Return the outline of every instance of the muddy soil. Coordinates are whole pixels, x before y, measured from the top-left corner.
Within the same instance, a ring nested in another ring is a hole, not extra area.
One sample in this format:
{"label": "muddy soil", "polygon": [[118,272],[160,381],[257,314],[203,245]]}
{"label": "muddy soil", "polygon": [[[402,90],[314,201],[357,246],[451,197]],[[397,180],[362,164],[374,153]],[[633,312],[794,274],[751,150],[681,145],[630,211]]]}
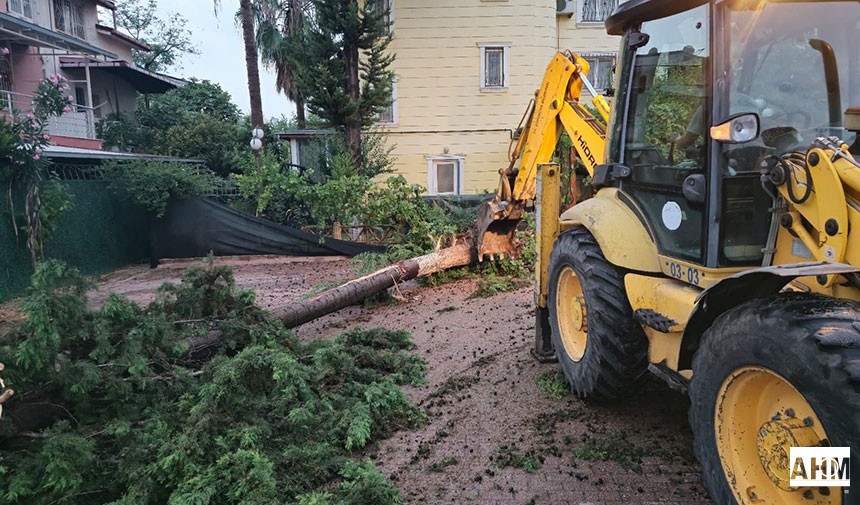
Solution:
{"label": "muddy soil", "polygon": [[[295,329],[299,338],[330,338],[352,326],[400,328],[412,332],[419,354],[427,361],[426,385],[408,389],[409,396],[429,415],[426,425],[413,431],[399,433],[367,450],[367,455],[398,486],[406,504],[587,504],[591,505],[676,504],[710,504],[699,482],[700,469],[691,452],[691,432],[687,423],[688,400],[649,376],[635,395],[622,402],[601,405],[579,400],[569,394],[555,400],[537,384],[538,378],[557,371],[557,364],[539,364],[528,354],[533,344],[533,294],[529,287],[487,298],[471,298],[477,281],[465,280],[433,288],[411,282],[399,287],[397,299],[388,303],[348,308]],[[259,305],[269,308],[302,298],[315,284],[352,278],[354,274],[347,259],[309,259],[256,258],[251,260],[218,260],[234,266],[238,286],[257,290]],[[176,262],[151,270],[142,267],[120,270],[102,279],[90,302],[98,306],[109,293],[119,293],[146,304],[160,283],[176,281],[188,262]]]}

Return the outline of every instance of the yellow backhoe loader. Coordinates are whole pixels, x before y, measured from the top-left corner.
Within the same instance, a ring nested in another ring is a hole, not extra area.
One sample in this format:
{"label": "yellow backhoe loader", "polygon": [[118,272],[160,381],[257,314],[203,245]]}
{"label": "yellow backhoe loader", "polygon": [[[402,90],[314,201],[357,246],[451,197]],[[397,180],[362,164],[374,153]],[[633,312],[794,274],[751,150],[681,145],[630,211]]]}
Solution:
{"label": "yellow backhoe loader", "polygon": [[[482,208],[477,232],[481,257],[512,254],[512,233],[529,206],[537,208],[536,356],[555,356],[574,392],[582,398],[614,399],[629,391],[648,370],[689,393],[695,452],[703,467],[703,480],[715,504],[823,504],[860,503],[860,472],[851,476],[848,455],[860,466],[860,184],[860,1],[778,0],[630,0],[621,4],[606,22],[608,33],[622,36],[611,108],[591,89],[600,122],[580,101],[589,71],[587,62],[573,53],[559,53],[552,59],[494,200]],[[559,167],[550,161],[562,130],[568,133],[597,193],[561,212]],[[810,460],[792,448],[809,448],[826,459]]]}

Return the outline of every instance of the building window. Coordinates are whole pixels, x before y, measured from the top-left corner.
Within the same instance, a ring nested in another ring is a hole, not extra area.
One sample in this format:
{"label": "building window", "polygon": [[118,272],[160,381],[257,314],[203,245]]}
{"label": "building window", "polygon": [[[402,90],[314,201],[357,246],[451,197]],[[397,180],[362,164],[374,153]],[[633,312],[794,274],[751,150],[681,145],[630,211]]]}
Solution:
{"label": "building window", "polygon": [[438,156],[428,156],[428,195],[457,195],[462,194],[464,157],[452,155],[442,155]]}
{"label": "building window", "polygon": [[12,90],[12,71],[10,57],[8,56],[0,56],[0,108],[4,109],[11,108],[12,104],[12,96],[10,93]]}
{"label": "building window", "polygon": [[613,87],[614,71],[616,59],[616,54],[611,52],[603,53],[581,53],[580,56],[588,62],[590,66],[588,78],[594,88],[601,92]]}
{"label": "building window", "polygon": [[577,22],[582,23],[603,23],[621,2],[618,0],[579,0],[577,3]]}
{"label": "building window", "polygon": [[55,26],[57,30],[81,39],[86,39],[83,10],[82,5],[74,0],[54,0],[54,16]]}
{"label": "building window", "polygon": [[383,20],[389,27],[389,32],[394,33],[394,0],[373,0],[372,9],[378,15],[383,15]]}
{"label": "building window", "polygon": [[32,19],[33,15],[33,8],[32,6],[33,0],[8,0],[8,8],[10,12]]}
{"label": "building window", "polygon": [[500,91],[506,91],[508,87],[509,83],[508,69],[509,65],[509,53],[510,43],[479,43],[480,52],[481,76],[481,91],[487,92]]}
{"label": "building window", "polygon": [[398,120],[397,97],[397,78],[395,77],[392,82],[392,87],[391,104],[387,107],[381,110],[378,115],[377,122],[383,125],[390,126],[396,125]]}

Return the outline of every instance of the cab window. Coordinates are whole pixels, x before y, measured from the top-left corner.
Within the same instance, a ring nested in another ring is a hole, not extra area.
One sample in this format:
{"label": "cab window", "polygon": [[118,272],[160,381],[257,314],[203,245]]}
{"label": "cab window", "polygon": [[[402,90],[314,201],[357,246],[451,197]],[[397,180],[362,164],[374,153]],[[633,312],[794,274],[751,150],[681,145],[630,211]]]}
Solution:
{"label": "cab window", "polygon": [[706,208],[705,201],[689,202],[682,192],[685,180],[695,174],[704,174],[707,146],[707,132],[710,122],[706,88],[709,54],[708,6],[704,5],[685,12],[643,24],[639,30],[649,35],[649,42],[637,49],[634,57],[629,95],[621,162],[632,169],[632,176],[622,184],[622,188],[638,205],[651,225],[661,253],[694,262],[702,263],[705,238],[704,213]]}

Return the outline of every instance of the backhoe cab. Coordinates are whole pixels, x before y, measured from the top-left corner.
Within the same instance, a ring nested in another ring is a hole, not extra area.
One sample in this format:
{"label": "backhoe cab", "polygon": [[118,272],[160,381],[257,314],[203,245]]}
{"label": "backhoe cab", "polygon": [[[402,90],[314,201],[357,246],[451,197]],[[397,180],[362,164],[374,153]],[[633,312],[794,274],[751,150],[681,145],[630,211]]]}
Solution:
{"label": "backhoe cab", "polygon": [[[588,70],[574,54],[558,54],[550,65],[509,168],[502,173],[499,193],[482,215],[492,240],[480,240],[484,251],[504,249],[504,239],[533,200],[538,211],[537,320],[536,355],[554,355],[576,395],[610,400],[625,395],[648,369],[690,394],[695,451],[703,467],[703,480],[716,504],[860,504],[860,477],[854,471],[853,490],[837,481],[849,468],[846,460],[821,483],[803,479],[791,447],[845,447],[860,462],[860,200],[860,43],[860,2],[783,0],[628,0],[606,22],[608,32],[622,37],[616,72],[615,94],[605,131],[579,102]],[[560,173],[550,158],[561,131],[566,130],[593,179],[596,195],[566,210],[560,209]]]}

